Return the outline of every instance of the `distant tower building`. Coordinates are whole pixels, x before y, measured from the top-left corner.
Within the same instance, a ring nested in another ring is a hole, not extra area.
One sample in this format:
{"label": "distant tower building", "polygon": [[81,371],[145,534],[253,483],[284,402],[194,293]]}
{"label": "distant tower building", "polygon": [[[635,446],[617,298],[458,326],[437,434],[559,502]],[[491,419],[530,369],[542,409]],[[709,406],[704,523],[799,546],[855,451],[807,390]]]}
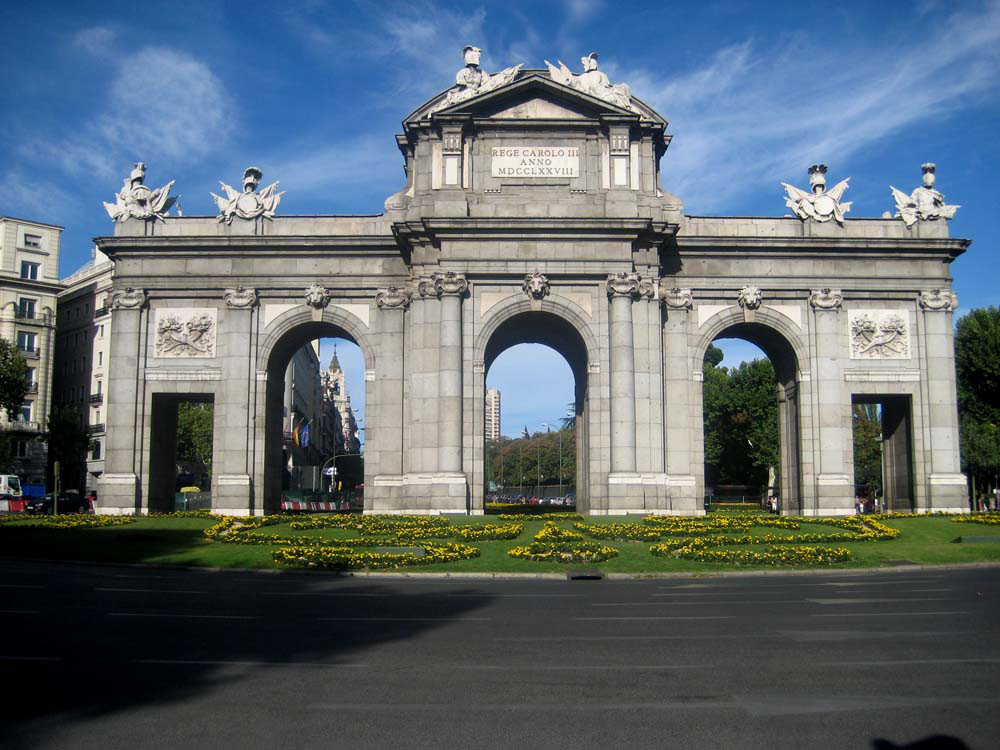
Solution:
{"label": "distant tower building", "polygon": [[360,442],[358,425],[350,401],[346,386],[346,378],[334,349],[328,369],[323,378],[325,398],[332,404],[339,417],[340,433],[335,439],[338,446],[338,453],[356,454],[360,452]]}
{"label": "distant tower building", "polygon": [[486,440],[499,440],[501,436],[501,395],[498,389],[492,388],[487,390],[486,395],[485,422],[485,436]]}

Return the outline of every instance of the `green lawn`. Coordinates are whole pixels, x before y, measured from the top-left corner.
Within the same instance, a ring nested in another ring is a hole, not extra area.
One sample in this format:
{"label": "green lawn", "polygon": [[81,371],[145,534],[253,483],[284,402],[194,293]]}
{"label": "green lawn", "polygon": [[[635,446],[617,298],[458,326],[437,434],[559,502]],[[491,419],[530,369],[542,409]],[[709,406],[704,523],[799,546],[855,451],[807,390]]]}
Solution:
{"label": "green lawn", "polygon": [[[139,518],[127,525],[97,528],[51,529],[31,518],[0,524],[0,557],[217,567],[280,568],[271,558],[272,546],[211,542],[202,532],[216,522],[207,518]],[[821,546],[845,547],[851,551],[855,559],[834,566],[840,568],[875,567],[904,563],[936,564],[987,561],[1000,562],[1000,543],[953,543],[959,536],[1000,537],[1000,526],[954,522],[949,517],[889,518],[885,524],[902,532],[898,538],[884,541],[836,543]],[[647,542],[602,542],[619,549],[619,556],[598,564],[567,565],[511,558],[507,553],[512,547],[527,544],[542,526],[543,518],[527,517],[524,530],[518,539],[508,541],[468,542],[482,550],[479,558],[403,569],[415,572],[450,571],[519,573],[564,572],[567,568],[596,567],[608,572],[635,573],[674,572],[703,572],[734,569],[740,566],[652,556]],[[332,540],[357,535],[356,530],[336,529],[294,530],[285,523],[258,529],[266,534],[316,536]],[[804,521],[799,530],[755,527],[746,533],[796,536],[801,533],[831,533],[839,529]],[[448,517],[451,525],[502,523],[496,516]],[[639,522],[638,516],[626,519],[590,518],[584,522],[595,525],[620,521]],[[572,528],[573,519],[558,521],[562,528]]]}

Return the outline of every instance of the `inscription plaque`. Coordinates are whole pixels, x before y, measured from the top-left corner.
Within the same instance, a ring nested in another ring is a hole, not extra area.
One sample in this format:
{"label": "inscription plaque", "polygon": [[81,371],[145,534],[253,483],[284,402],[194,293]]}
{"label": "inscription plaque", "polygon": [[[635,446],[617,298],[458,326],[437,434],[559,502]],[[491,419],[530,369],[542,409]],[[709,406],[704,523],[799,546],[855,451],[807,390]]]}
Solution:
{"label": "inscription plaque", "polygon": [[491,147],[491,173],[493,177],[570,178],[579,177],[579,147],[522,146]]}

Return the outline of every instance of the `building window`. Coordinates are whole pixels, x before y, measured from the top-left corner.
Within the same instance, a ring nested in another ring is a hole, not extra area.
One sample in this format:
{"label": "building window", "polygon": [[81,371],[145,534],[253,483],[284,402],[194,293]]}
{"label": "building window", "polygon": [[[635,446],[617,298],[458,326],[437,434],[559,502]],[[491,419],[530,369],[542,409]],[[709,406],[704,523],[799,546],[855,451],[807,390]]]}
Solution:
{"label": "building window", "polygon": [[22,403],[20,414],[20,420],[26,422],[32,422],[33,402],[29,402]]}
{"label": "building window", "polygon": [[27,370],[27,378],[29,385],[37,385],[36,378],[36,369],[29,367]]}
{"label": "building window", "polygon": [[28,261],[22,261],[20,267],[20,276],[22,279],[33,280],[38,280],[40,264]]}
{"label": "building window", "polygon": [[93,441],[92,448],[92,460],[100,460],[102,453],[102,445],[100,441]]}
{"label": "building window", "polygon": [[19,331],[17,335],[17,341],[18,349],[23,352],[34,352],[36,348],[36,334],[32,332]]}
{"label": "building window", "polygon": [[102,366],[103,364],[103,351],[98,351],[97,356],[98,354],[98,363],[97,361],[98,366]]}
{"label": "building window", "polygon": [[26,319],[33,319],[35,316],[36,300],[28,298],[20,298],[18,306],[18,317]]}
{"label": "building window", "polygon": [[41,248],[42,242],[42,237],[39,235],[27,234],[27,232],[24,236],[24,246],[31,248]]}
{"label": "building window", "polygon": [[27,458],[28,454],[28,443],[24,440],[16,440],[14,443],[14,456],[17,458]]}

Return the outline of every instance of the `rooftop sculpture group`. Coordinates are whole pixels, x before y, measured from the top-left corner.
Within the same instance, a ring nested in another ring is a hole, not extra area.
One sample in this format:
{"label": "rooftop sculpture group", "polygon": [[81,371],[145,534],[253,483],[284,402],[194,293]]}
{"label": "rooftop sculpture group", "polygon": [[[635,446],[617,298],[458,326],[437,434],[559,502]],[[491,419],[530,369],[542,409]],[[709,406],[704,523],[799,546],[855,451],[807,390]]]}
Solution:
{"label": "rooftop sculpture group", "polygon": [[159,189],[151,190],[143,184],[145,179],[146,167],[144,163],[135,163],[129,177],[124,180],[122,189],[116,195],[116,200],[114,204],[103,202],[110,217],[115,221],[125,221],[132,218],[143,220],[163,221],[173,204],[177,201],[177,197],[170,197],[169,193],[174,181],[168,183]]}
{"label": "rooftop sculpture group", "polygon": [[607,75],[598,69],[598,52],[591,52],[588,56],[582,57],[581,62],[584,70],[583,74],[573,74],[560,59],[558,68],[545,59],[552,80],[575,89],[583,93],[608,102],[623,109],[634,110],[631,100],[631,90],[627,84],[611,84]]}
{"label": "rooftop sculpture group", "polygon": [[894,187],[890,186],[896,205],[896,216],[901,218],[909,228],[919,220],[933,221],[940,219],[952,219],[960,205],[945,205],[943,194],[934,188],[936,165],[932,163],[926,163],[921,166],[923,172],[922,185],[912,191],[909,196]]}
{"label": "rooftop sculpture group", "polygon": [[220,181],[221,190],[226,194],[225,198],[210,192],[220,211],[219,221],[231,224],[235,216],[249,221],[260,217],[272,219],[284,192],[274,193],[279,182],[274,182],[258,193],[256,189],[262,177],[262,172],[258,167],[250,166],[243,173],[243,192],[239,193],[232,187]]}
{"label": "rooftop sculpture group", "polygon": [[786,183],[781,183],[787,192],[786,205],[801,219],[812,219],[818,222],[826,222],[834,219],[843,226],[844,216],[851,208],[851,202],[842,202],[841,197],[848,187],[849,177],[838,183],[830,190],[826,190],[826,180],[827,166],[823,164],[815,164],[808,168],[809,179],[812,192],[806,192]]}

